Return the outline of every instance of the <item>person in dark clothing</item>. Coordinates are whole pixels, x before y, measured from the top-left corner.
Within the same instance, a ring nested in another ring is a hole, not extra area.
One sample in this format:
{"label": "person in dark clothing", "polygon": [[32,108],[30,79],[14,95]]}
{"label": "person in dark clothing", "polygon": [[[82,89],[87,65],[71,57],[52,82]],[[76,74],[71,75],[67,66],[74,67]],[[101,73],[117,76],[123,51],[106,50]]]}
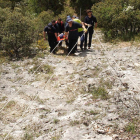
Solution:
{"label": "person in dark clothing", "polygon": [[80,24],[82,24],[82,28],[78,28],[78,35],[80,38],[80,47],[82,51],[83,49],[83,44],[85,39],[84,38],[84,32],[88,31],[87,30],[84,25],[82,21],[77,18],[79,17],[74,16],[72,17],[73,21],[74,21]]}
{"label": "person in dark clothing", "polygon": [[[68,25],[68,21],[71,17],[68,15],[67,14],[65,25],[65,30],[67,25]],[[65,40],[65,41],[67,48],[69,45],[69,41],[67,37]]]}
{"label": "person in dark clothing", "polygon": [[67,15],[65,25],[65,29],[68,23],[68,19],[71,18],[69,15]]}
{"label": "person in dark clothing", "polygon": [[64,33],[64,24],[62,20],[60,19],[62,18],[58,18],[57,22],[56,20],[56,24],[58,27],[58,34]]}
{"label": "person in dark clothing", "polygon": [[86,28],[89,27],[87,33],[85,35],[85,40],[84,49],[88,48],[87,47],[87,41],[88,35],[89,33],[89,38],[88,49],[90,49],[92,40],[92,36],[94,31],[94,23],[95,25],[95,29],[97,26],[97,21],[96,17],[92,15],[92,11],[91,10],[87,10],[87,16],[85,18],[85,24]]}
{"label": "person in dark clothing", "polygon": [[50,48],[50,52],[52,52],[52,50],[54,54],[55,53],[55,49],[54,52],[53,50],[57,44],[57,36],[58,38],[57,33],[57,29],[53,26],[55,25],[55,21],[53,20],[52,22],[48,24],[49,25],[45,27],[44,30],[44,40],[46,40],[46,36],[45,38],[47,32],[48,37],[48,40]]}
{"label": "person in dark clothing", "polygon": [[82,25],[76,22],[75,22],[70,18],[68,18],[67,21],[68,23],[65,30],[65,37],[68,38],[69,42],[68,54],[69,53],[74,54],[75,53],[76,45],[77,47],[78,33],[78,28],[82,28]]}
{"label": "person in dark clothing", "polygon": [[[57,32],[58,30],[58,35],[61,35],[59,34],[64,33],[64,24],[62,20],[60,19],[62,18],[57,18],[59,19],[55,22],[57,27],[55,28],[58,28]],[[58,45],[61,46],[62,46],[62,42]]]}

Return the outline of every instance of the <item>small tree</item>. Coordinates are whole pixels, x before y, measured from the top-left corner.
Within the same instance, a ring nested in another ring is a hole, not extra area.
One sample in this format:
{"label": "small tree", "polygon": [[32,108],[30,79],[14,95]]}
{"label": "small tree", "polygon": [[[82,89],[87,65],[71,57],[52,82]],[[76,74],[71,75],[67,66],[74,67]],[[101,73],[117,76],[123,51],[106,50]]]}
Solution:
{"label": "small tree", "polygon": [[54,16],[54,12],[50,10],[46,11],[44,11],[39,14],[34,20],[35,33],[35,37],[37,41],[38,44],[38,40],[40,42],[39,40],[43,39],[43,31],[46,25],[47,27],[48,23],[49,23],[53,20]]}
{"label": "small tree", "polygon": [[64,10],[60,12],[62,13],[57,16],[62,18],[61,19],[65,22],[66,20],[67,15],[73,16],[75,14],[75,10],[70,6],[70,0],[67,0],[65,1]]}
{"label": "small tree", "polygon": [[10,56],[16,56],[18,58],[23,51],[28,50],[30,45],[33,41],[33,33],[34,29],[32,25],[33,25],[31,20],[26,17],[25,18],[22,14],[15,12],[11,13],[10,14],[5,22],[3,22],[2,39],[2,43],[5,50]]}
{"label": "small tree", "polygon": [[14,9],[16,5],[16,2],[19,2],[23,0],[5,0],[6,1],[10,2],[9,1],[11,2],[11,10],[15,10]]}
{"label": "small tree", "polygon": [[44,27],[48,25],[48,23],[49,23],[53,20],[54,16],[54,12],[50,10],[46,11],[44,11],[39,14],[37,19],[36,20],[37,24],[36,24],[38,28],[38,30],[43,31]]}
{"label": "small tree", "polygon": [[2,9],[0,6],[0,16],[1,14],[0,19],[0,44],[1,46],[2,38],[2,32],[3,26],[3,22],[6,21],[6,18],[8,14],[7,13],[8,9]]}
{"label": "small tree", "polygon": [[91,8],[96,16],[98,21],[98,25],[104,29],[105,38],[111,40],[118,37],[122,38],[124,40],[130,40],[135,35],[139,32],[140,26],[140,1],[136,0],[112,0],[106,0],[96,4]]}

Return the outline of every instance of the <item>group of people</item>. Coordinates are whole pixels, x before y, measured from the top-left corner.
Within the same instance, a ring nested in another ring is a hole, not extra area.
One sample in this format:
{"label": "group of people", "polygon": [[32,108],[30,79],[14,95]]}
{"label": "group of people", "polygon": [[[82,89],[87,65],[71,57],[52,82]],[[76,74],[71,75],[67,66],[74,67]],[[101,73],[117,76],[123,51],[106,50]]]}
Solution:
{"label": "group of people", "polygon": [[[85,21],[83,22],[79,19],[77,18],[79,17],[73,16],[72,18],[69,16],[68,15],[66,21],[65,25],[64,22],[59,17],[57,21],[53,20],[52,21],[52,22],[47,25],[44,29],[44,40],[46,40],[46,33],[48,36],[48,40],[50,48],[50,52],[55,53],[55,48],[59,42],[60,47],[62,44],[62,40],[63,40],[65,40],[66,44],[68,47],[68,52],[69,54],[73,54],[75,53],[77,49],[77,45],[78,37],[80,37],[80,46],[81,50],[85,49],[86,51],[87,47],[90,49],[92,41],[92,36],[94,32],[94,24],[96,29],[97,25],[97,20],[95,16],[94,17],[91,10],[87,10],[87,16],[85,17]],[[87,44],[87,39],[89,35],[89,40]],[[62,39],[61,41],[60,38]]]}

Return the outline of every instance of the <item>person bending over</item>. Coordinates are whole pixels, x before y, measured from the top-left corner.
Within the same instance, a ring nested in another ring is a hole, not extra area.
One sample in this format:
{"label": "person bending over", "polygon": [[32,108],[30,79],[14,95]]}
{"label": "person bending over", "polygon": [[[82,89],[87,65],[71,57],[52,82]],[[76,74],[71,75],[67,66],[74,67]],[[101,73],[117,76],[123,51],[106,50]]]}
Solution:
{"label": "person bending over", "polygon": [[78,34],[78,28],[82,28],[82,25],[76,22],[75,22],[70,18],[69,17],[67,21],[68,23],[65,30],[65,37],[68,38],[69,42],[68,53],[73,54],[74,54],[77,46]]}
{"label": "person bending over", "polygon": [[54,51],[52,52],[55,53],[55,50],[54,49],[57,44],[57,38],[58,38],[57,34],[57,30],[54,26],[55,24],[55,20],[52,21],[52,22],[47,25],[44,29],[44,40],[46,40],[46,32],[48,36],[48,40],[50,48],[50,52]]}

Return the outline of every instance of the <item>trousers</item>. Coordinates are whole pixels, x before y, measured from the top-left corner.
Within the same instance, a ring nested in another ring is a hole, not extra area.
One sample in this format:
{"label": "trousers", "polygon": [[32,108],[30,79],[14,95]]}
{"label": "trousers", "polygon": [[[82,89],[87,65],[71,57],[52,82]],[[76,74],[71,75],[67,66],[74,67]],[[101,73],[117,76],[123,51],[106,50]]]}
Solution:
{"label": "trousers", "polygon": [[50,51],[51,53],[57,44],[57,42],[56,38],[52,38],[48,39],[48,40],[50,48]]}
{"label": "trousers", "polygon": [[68,53],[72,53],[71,54],[75,53],[77,47],[77,43],[76,45],[78,39],[79,38],[75,39],[69,39],[69,44]]}
{"label": "trousers", "polygon": [[78,34],[80,38],[80,48],[82,49],[83,48],[83,44],[85,39],[83,30],[82,32],[79,32]]}
{"label": "trousers", "polygon": [[92,30],[94,29],[89,29],[87,33],[85,35],[85,42],[84,47],[87,47],[87,40],[89,34],[89,40],[88,47],[91,47],[92,37],[94,31]]}

